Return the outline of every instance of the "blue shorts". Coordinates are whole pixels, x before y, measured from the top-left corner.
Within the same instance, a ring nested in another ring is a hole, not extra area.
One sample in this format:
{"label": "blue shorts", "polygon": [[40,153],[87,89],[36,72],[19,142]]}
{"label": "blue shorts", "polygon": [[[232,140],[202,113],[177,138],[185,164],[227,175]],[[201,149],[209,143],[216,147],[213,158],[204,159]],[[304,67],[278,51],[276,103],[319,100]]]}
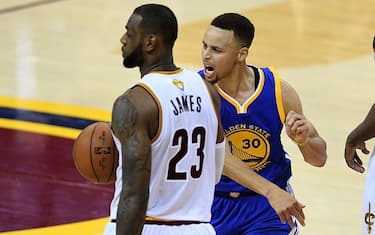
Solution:
{"label": "blue shorts", "polygon": [[291,235],[298,234],[297,227],[294,229],[297,231],[292,231],[288,223],[283,224],[273,208],[270,205],[266,198],[258,194],[242,195],[237,198],[234,198],[221,192],[219,196],[216,192],[212,208],[212,214],[211,223],[215,228],[217,235]]}

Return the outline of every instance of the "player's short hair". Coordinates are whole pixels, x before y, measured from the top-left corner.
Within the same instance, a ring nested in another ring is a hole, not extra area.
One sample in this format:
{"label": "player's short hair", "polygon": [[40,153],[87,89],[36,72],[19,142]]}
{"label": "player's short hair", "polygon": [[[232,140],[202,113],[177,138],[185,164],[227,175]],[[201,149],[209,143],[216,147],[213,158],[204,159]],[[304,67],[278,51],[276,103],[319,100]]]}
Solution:
{"label": "player's short hair", "polygon": [[375,37],[374,35],[373,42],[373,48],[375,51]]}
{"label": "player's short hair", "polygon": [[153,33],[161,35],[164,41],[167,45],[173,46],[177,38],[178,28],[177,20],[175,15],[172,10],[167,7],[163,5],[157,4],[147,4],[137,7],[132,14],[136,14],[142,16],[142,20],[140,24],[143,30],[147,33]]}
{"label": "player's short hair", "polygon": [[239,14],[235,13],[225,13],[223,14],[218,16],[212,20],[211,25],[212,25],[219,28],[227,30],[230,30],[234,32],[234,36],[243,47],[250,47],[254,37],[255,28],[251,21],[247,18]]}

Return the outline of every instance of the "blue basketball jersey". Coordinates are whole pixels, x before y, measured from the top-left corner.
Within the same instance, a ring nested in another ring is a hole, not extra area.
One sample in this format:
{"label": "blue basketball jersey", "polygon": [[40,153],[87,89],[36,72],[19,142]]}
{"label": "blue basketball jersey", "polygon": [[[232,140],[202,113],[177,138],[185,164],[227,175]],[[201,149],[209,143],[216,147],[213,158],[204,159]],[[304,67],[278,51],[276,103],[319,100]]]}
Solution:
{"label": "blue basketball jersey", "polygon": [[[242,105],[223,91],[216,83],[214,86],[220,95],[221,101],[221,117],[226,136],[229,143],[230,149],[233,155],[239,158],[260,175],[284,189],[288,180],[291,176],[291,163],[286,152],[284,150],[280,137],[285,117],[281,95],[280,81],[276,73],[270,68],[259,68],[252,66],[248,66],[253,68],[255,73],[259,80],[259,83],[253,95],[246,100]],[[222,176],[221,180],[216,186],[216,191],[221,192],[241,192],[247,194],[255,193],[225,176]],[[203,71],[199,71],[199,74],[204,78]]]}

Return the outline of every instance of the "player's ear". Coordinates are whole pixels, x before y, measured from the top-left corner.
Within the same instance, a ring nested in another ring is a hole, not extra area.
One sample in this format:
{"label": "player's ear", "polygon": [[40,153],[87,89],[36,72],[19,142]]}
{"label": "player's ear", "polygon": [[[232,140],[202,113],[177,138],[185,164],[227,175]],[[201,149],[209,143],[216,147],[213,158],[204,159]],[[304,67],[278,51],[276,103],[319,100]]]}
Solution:
{"label": "player's ear", "polygon": [[248,55],[248,52],[249,48],[247,47],[244,47],[240,48],[238,55],[238,60],[241,61],[245,61]]}
{"label": "player's ear", "polygon": [[146,36],[144,40],[143,47],[144,45],[144,51],[149,52],[155,50],[156,47],[159,42],[160,38],[156,35],[154,34],[150,34]]}

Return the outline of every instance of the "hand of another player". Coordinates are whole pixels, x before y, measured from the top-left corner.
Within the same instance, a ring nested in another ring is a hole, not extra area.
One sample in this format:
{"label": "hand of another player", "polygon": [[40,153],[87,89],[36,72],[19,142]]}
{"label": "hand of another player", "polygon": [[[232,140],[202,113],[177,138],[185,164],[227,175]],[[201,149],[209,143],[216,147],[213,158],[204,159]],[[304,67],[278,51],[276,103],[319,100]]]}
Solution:
{"label": "hand of another player", "polygon": [[294,111],[290,111],[286,116],[285,127],[287,135],[295,142],[300,145],[306,144],[309,139],[310,130],[313,129],[311,122],[307,119],[306,120],[305,116]]}
{"label": "hand of another player", "polygon": [[363,166],[363,162],[362,161],[359,157],[356,151],[356,149],[360,149],[364,154],[369,154],[370,152],[366,147],[365,142],[362,142],[358,144],[354,144],[347,140],[346,143],[345,148],[345,152],[344,154],[345,160],[348,166],[349,167],[354,170],[360,173],[363,173],[365,170]]}
{"label": "hand of another player", "polygon": [[305,226],[305,216],[303,210],[305,206],[296,200],[296,198],[289,193],[284,190],[281,189],[281,188],[277,188],[279,189],[275,190],[269,195],[268,200],[273,209],[275,210],[278,215],[280,219],[284,225],[287,221],[291,227],[291,228],[295,227],[295,225],[293,221],[292,216],[294,216],[301,225]]}

